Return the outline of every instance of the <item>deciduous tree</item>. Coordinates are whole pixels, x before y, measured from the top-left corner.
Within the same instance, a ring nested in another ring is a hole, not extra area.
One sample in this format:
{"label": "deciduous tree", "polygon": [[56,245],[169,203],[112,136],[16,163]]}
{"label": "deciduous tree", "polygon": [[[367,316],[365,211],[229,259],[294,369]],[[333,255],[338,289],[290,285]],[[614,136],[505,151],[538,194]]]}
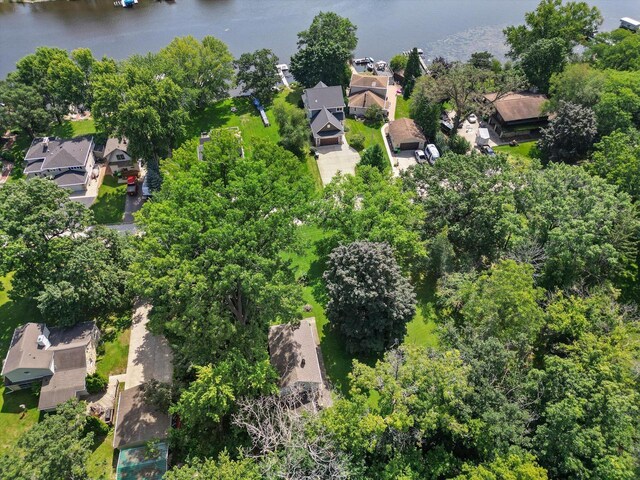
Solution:
{"label": "deciduous tree", "polygon": [[270,105],[275,97],[276,92],[275,88],[279,80],[279,76],[276,69],[276,65],[278,61],[278,57],[269,49],[259,49],[254,52],[242,54],[235,63],[236,68],[238,69],[237,80],[244,93],[250,93],[260,101],[262,105],[266,106]]}
{"label": "deciduous tree", "polygon": [[544,159],[553,162],[572,162],[586,157],[587,153],[592,147],[597,135],[597,121],[594,111],[590,108],[566,102],[561,102],[556,113],[556,117],[550,122],[548,127],[542,129],[542,135],[537,145]]}
{"label": "deciduous tree", "polygon": [[382,148],[379,144],[375,144],[368,148],[363,151],[359,165],[367,165],[376,168],[381,172],[383,172],[388,169],[388,162]]}
{"label": "deciduous tree", "polygon": [[546,93],[549,89],[549,82],[552,75],[558,73],[562,72],[566,63],[568,52],[565,41],[561,38],[544,38],[537,41],[527,50],[522,54],[520,64],[522,69],[530,84],[536,87],[541,91]]}

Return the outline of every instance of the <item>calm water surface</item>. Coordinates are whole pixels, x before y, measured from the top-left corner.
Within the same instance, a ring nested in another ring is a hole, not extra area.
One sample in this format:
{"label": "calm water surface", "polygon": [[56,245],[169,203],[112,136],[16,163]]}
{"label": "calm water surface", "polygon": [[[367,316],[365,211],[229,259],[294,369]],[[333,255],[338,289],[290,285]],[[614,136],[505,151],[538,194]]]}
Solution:
{"label": "calm water surface", "polygon": [[[98,56],[105,55],[121,59],[133,54],[159,50],[176,36],[191,35],[200,38],[206,35],[214,35],[227,43],[234,55],[264,47],[271,48],[285,63],[296,49],[296,33],[307,27],[317,12],[331,10],[349,18],[358,25],[359,45],[355,55],[386,59],[400,51],[416,46],[424,49],[427,57],[442,55],[448,58],[466,59],[473,51],[488,50],[501,57],[505,51],[501,30],[507,25],[523,22],[524,13],[535,8],[539,0],[329,0],[178,0],[174,2],[143,0],[131,10],[113,6],[113,0],[60,0],[53,2],[34,4],[14,4],[0,3],[0,78],[12,70],[17,60],[43,44],[68,49],[87,46]],[[640,2],[636,0],[593,0],[605,17],[604,29],[615,28],[621,16],[640,18]]]}

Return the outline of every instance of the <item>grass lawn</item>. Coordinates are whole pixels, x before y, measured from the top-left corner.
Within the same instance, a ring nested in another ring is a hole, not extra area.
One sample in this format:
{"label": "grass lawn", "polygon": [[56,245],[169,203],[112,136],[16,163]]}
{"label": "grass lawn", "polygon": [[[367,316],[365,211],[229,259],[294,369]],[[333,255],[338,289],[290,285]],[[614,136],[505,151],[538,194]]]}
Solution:
{"label": "grass lawn", "polygon": [[[37,408],[38,398],[29,390],[6,394],[4,387],[0,387],[0,455],[6,450],[14,447],[19,436],[37,422],[39,418],[39,412]],[[15,328],[26,321],[39,321],[39,313],[34,306],[23,303],[17,303],[10,300],[7,295],[11,282],[11,275],[0,278],[3,289],[0,293],[0,358],[4,359]],[[26,415],[21,419],[21,403],[27,406]]]}
{"label": "grass lawn", "polygon": [[87,471],[90,478],[100,478],[111,479],[115,478],[115,468],[117,465],[117,458],[114,458],[114,450],[112,446],[113,438],[113,429],[108,435],[96,438],[94,442],[94,449],[87,461]]}
{"label": "grass lawn", "polygon": [[57,125],[51,129],[51,135],[63,138],[73,138],[78,136],[95,134],[96,132],[95,124],[93,119],[85,119],[87,120],[72,121],[66,120],[61,125]]}
{"label": "grass lawn", "polygon": [[496,152],[500,152],[507,153],[515,157],[522,157],[530,159],[533,158],[532,154],[532,150],[536,145],[537,141],[532,141],[528,142],[519,143],[517,146],[513,147],[509,145],[504,145],[493,148]]}
{"label": "grass lawn", "polygon": [[346,133],[347,142],[349,142],[351,137],[355,134],[359,134],[363,135],[365,139],[364,146],[365,149],[377,144],[382,148],[389,167],[390,165],[383,138],[379,127],[371,127],[360,121],[350,118],[346,118],[345,123],[348,130]]}
{"label": "grass lawn", "polygon": [[96,223],[101,224],[112,224],[121,222],[124,214],[126,198],[126,184],[119,184],[116,178],[110,175],[105,175],[103,182],[99,189],[98,196],[95,202],[91,207],[94,213]]}
{"label": "grass lawn", "polygon": [[106,376],[125,373],[127,365],[130,337],[130,329],[128,328],[125,330],[117,333],[116,337],[112,340],[106,341],[103,345],[104,349],[104,353],[98,357],[96,368],[98,372]]}
{"label": "grass lawn", "polygon": [[396,100],[395,119],[404,118],[410,118],[410,104],[409,100],[405,100],[402,95],[397,95]]}
{"label": "grass lawn", "polygon": [[[297,279],[304,276],[306,280],[303,289],[304,302],[312,307],[309,312],[303,312],[304,317],[315,317],[318,330],[325,368],[330,381],[337,390],[346,395],[349,389],[348,376],[352,368],[352,362],[355,357],[347,353],[344,343],[339,334],[331,329],[323,307],[326,301],[324,294],[322,282],[322,274],[325,268],[320,264],[316,248],[316,243],[326,237],[324,231],[314,225],[304,225],[299,228],[299,235],[304,247],[302,251],[294,254],[290,253],[285,256],[292,262],[292,267],[297,271]],[[407,326],[407,334],[404,340],[407,343],[422,346],[435,346],[438,342],[436,331],[434,302],[433,295],[433,285],[428,284],[418,289],[418,307],[415,317]],[[358,358],[362,362],[372,366],[378,358],[373,356],[369,358]]]}

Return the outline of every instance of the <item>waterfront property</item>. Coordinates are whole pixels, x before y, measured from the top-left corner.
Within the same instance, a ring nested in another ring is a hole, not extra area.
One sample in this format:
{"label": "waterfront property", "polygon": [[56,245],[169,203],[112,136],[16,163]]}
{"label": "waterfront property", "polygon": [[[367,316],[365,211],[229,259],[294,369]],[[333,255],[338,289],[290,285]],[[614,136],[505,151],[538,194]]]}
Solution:
{"label": "waterfront property", "polygon": [[328,86],[320,81],[315,87],[304,90],[302,97],[312,131],[313,141],[315,146],[337,145],[343,143],[344,131],[344,125],[343,125],[345,105],[341,86]]}
{"label": "waterfront property", "polygon": [[510,93],[496,100],[497,96],[495,93],[487,94],[485,96],[486,101],[492,103],[495,111],[489,119],[489,123],[501,138],[506,139],[517,137],[536,135],[540,129],[548,124],[549,115],[543,112],[543,106],[548,99],[547,95],[527,92],[522,92],[518,93]]}
{"label": "waterfront property", "polygon": [[355,74],[351,77],[348,100],[349,114],[356,116],[364,116],[368,108],[375,106],[381,107],[386,117],[389,113],[389,104],[388,93],[389,77],[385,76],[378,76]]}
{"label": "waterfront property", "polygon": [[86,376],[96,371],[96,348],[100,335],[99,331],[94,322],[86,322],[67,328],[57,327],[49,329],[44,323],[27,323],[15,329],[2,371],[5,386],[8,391],[18,391],[40,383],[42,387],[40,392],[38,408],[44,411],[54,410],[60,404],[70,399],[87,395]]}
{"label": "waterfront property", "polygon": [[27,179],[37,177],[50,178],[59,186],[73,192],[86,192],[89,184],[95,163],[94,152],[94,142],[92,137],[79,137],[67,140],[56,138],[43,137],[34,139],[25,156],[25,162],[24,173]]}

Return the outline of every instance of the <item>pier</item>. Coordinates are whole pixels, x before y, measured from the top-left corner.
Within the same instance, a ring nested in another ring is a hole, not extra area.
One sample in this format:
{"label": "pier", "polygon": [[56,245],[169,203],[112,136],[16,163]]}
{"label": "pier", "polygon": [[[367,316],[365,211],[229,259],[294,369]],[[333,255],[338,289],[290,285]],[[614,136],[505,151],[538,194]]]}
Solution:
{"label": "pier", "polygon": [[277,64],[276,67],[282,83],[286,89],[290,89],[290,86],[286,77],[284,71],[288,71],[288,66],[285,64]]}

